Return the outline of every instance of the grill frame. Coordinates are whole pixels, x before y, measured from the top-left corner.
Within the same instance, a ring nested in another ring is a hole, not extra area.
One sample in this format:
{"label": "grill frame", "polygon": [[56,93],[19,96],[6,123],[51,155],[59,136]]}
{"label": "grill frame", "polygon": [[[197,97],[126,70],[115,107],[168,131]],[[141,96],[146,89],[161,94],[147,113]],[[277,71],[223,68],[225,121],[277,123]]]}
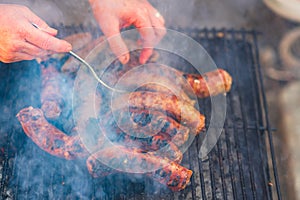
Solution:
{"label": "grill frame", "polygon": [[[191,180],[191,184],[185,191],[173,193],[163,188],[153,188],[153,182],[143,177],[134,177],[130,179],[126,176],[113,176],[108,179],[96,180],[87,177],[87,181],[92,183],[92,194],[74,194],[74,189],[67,187],[69,178],[63,175],[67,171],[74,173],[69,167],[73,165],[79,167],[85,164],[81,161],[65,164],[65,161],[53,158],[40,150],[24,135],[14,116],[23,107],[31,105],[39,107],[38,94],[32,95],[27,91],[28,98],[20,102],[15,92],[20,90],[22,83],[16,81],[28,81],[27,75],[31,73],[30,65],[35,65],[35,81],[28,86],[34,88],[34,83],[40,81],[36,62],[24,62],[1,65],[4,80],[1,86],[3,89],[0,95],[2,103],[6,116],[0,119],[0,123],[4,125],[1,132],[5,132],[4,138],[7,142],[2,145],[0,154],[2,166],[0,184],[0,196],[4,199],[14,199],[31,198],[31,193],[34,188],[31,183],[23,186],[19,177],[23,172],[18,165],[26,163],[23,159],[31,156],[27,155],[34,152],[41,159],[40,167],[47,166],[47,162],[58,162],[50,169],[50,175],[53,182],[50,181],[51,192],[42,187],[42,192],[32,197],[41,198],[79,198],[95,199],[99,198],[110,199],[154,199],[158,197],[166,199],[255,199],[281,199],[279,180],[276,163],[272,135],[273,131],[268,116],[268,110],[263,83],[263,78],[259,61],[259,52],[257,38],[259,34],[255,31],[227,29],[203,29],[175,28],[180,32],[185,33],[201,43],[205,47],[216,62],[218,67],[225,68],[230,65],[231,72],[234,77],[243,78],[248,77],[242,81],[237,79],[234,90],[237,94],[231,92],[227,97],[229,104],[228,111],[236,115],[234,120],[227,118],[224,127],[225,131],[215,147],[205,160],[193,160],[198,154],[199,146],[198,137],[184,157],[183,163],[189,168],[198,169],[194,174]],[[238,106],[232,102],[245,103],[245,93],[254,95],[250,97],[253,101],[250,108],[256,108],[248,117],[247,106],[243,105]],[[62,35],[87,30],[82,27],[76,28],[72,27],[57,27]],[[256,141],[258,146],[258,161],[253,160],[250,144],[254,144]],[[119,180],[123,180],[120,191],[116,188],[109,190],[108,186]],[[237,55],[231,55],[232,51],[237,53],[240,49],[247,55],[245,63]],[[257,163],[262,171],[262,177],[257,177],[258,173],[250,162]],[[97,185],[104,181],[102,190],[113,192],[110,194],[100,194]],[[43,179],[41,183],[46,185],[49,181],[46,177],[48,172],[42,169]],[[245,80],[251,80],[248,92],[243,91]],[[249,74],[243,74],[240,68],[242,64],[246,64],[245,69]],[[209,101],[200,99],[200,104],[209,107]],[[25,149],[22,141],[26,141],[26,147],[30,146],[30,152],[24,153]],[[222,44],[225,51],[216,56],[210,53],[222,50]],[[80,169],[78,174],[85,177],[85,170]],[[13,127],[4,124],[9,121],[13,121]],[[202,112],[209,114],[205,106]],[[254,121],[246,120],[250,117],[255,117]],[[244,148],[243,144],[247,147],[243,152],[239,151]],[[234,168],[237,161],[238,171]],[[257,184],[263,187],[257,189]],[[89,31],[99,33],[96,30]],[[250,191],[247,184],[250,183]],[[17,74],[16,70],[22,71]],[[216,180],[219,176],[221,181]],[[258,184],[255,180],[263,183]],[[255,138],[249,136],[254,134]],[[29,170],[24,167],[24,171]],[[26,178],[30,180],[31,176]]]}

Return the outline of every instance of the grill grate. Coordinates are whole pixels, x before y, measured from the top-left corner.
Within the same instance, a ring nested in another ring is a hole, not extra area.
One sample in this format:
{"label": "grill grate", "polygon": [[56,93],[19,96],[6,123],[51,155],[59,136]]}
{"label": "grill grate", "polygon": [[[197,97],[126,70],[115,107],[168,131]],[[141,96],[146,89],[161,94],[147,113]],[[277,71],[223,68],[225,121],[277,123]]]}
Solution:
{"label": "grill grate", "polygon": [[[40,72],[36,62],[23,62],[11,64],[1,64],[0,82],[1,114],[0,119],[0,190],[2,199],[139,199],[281,199],[279,184],[272,141],[272,131],[268,118],[268,112],[258,58],[257,35],[256,31],[216,29],[177,29],[181,32],[188,34],[203,45],[215,61],[218,67],[226,69],[233,77],[234,82],[231,91],[227,96],[227,114],[223,131],[217,144],[207,157],[202,160],[198,159],[201,139],[197,137],[183,157],[183,166],[190,168],[194,172],[190,184],[184,191],[173,193],[143,176],[130,176],[122,174],[109,176],[102,179],[92,179],[87,171],[84,160],[68,161],[53,157],[42,151],[29,139],[24,134],[18,122],[14,116],[21,108],[31,105],[39,108]],[[209,116],[210,100],[200,100],[204,115]]]}

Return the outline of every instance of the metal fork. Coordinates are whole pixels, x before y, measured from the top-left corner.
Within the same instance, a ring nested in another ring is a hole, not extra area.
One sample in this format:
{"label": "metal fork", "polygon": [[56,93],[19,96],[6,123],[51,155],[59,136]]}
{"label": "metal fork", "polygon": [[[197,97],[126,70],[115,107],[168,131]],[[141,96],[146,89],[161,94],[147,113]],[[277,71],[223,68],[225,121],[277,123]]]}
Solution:
{"label": "metal fork", "polygon": [[[90,70],[90,71],[96,80],[101,84],[107,88],[115,92],[119,92],[122,93],[126,92],[126,91],[113,88],[108,85],[102,80],[99,77],[96,73],[91,65],[78,55],[74,52],[72,50],[68,52],[69,54],[75,58]],[[33,23],[32,24],[33,26],[38,29],[42,31],[43,31],[37,24]]]}

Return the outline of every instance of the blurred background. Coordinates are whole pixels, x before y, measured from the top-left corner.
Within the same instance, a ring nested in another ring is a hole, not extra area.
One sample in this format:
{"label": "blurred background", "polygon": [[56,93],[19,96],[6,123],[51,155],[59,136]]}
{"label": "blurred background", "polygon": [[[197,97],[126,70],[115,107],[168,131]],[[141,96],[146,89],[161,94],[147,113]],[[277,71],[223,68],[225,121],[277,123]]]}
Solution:
{"label": "blurred background", "polygon": [[[243,28],[251,30],[255,30],[261,33],[258,39],[260,61],[262,68],[265,87],[267,96],[271,122],[271,126],[277,130],[274,132],[273,141],[275,146],[281,189],[284,199],[300,199],[300,153],[298,145],[300,140],[300,92],[300,0],[225,0],[221,1],[217,0],[191,0],[187,1],[177,0],[150,0],[165,18],[167,27],[213,28],[239,29]],[[6,1],[0,0],[0,3],[17,3],[25,5],[29,7],[42,18],[51,25],[61,24],[68,25],[97,26],[92,14],[88,1],[78,0],[68,0],[64,1],[56,0],[18,0]]]}

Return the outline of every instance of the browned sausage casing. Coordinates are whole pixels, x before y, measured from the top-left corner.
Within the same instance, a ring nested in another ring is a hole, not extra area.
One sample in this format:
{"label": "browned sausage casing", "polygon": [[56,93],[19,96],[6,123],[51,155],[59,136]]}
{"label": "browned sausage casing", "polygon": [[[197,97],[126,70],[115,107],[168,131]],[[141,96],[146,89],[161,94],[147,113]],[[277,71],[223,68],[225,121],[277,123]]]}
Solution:
{"label": "browned sausage casing", "polygon": [[62,109],[64,102],[61,90],[62,78],[54,63],[48,62],[47,66],[41,65],[42,77],[42,82],[41,101],[42,105],[41,108],[44,112],[46,118],[51,119],[55,119],[59,117],[62,111]]}
{"label": "browned sausage casing", "polygon": [[[192,105],[184,101],[178,100],[178,98],[174,95],[169,94],[165,93],[152,92],[144,91],[136,91],[138,92],[133,92],[129,94],[126,94],[115,100],[113,103],[116,109],[128,106],[135,108],[143,109],[158,110],[165,112],[172,115],[175,119],[190,128],[191,132],[198,134],[204,128],[205,124],[205,117]],[[128,101],[127,105],[123,103]]]}
{"label": "browned sausage casing", "polygon": [[[125,81],[121,83],[124,85],[128,85],[132,87],[141,87],[138,89],[143,89],[170,93],[168,86],[172,86],[176,83],[177,92],[177,96],[190,103],[194,105],[195,101],[189,98],[195,98],[195,94],[199,98],[203,98],[220,94],[228,92],[230,90],[232,83],[232,78],[229,73],[222,69],[220,69],[205,73],[203,75],[197,74],[188,74],[174,68],[165,65],[161,66],[154,63],[146,65],[148,66],[142,69],[139,75],[139,79],[144,80],[153,80],[153,83],[156,83],[157,80],[161,80],[158,82],[164,83],[168,87],[164,87],[158,84],[146,84],[142,86],[141,85],[137,85],[136,76],[127,77]],[[125,64],[117,77],[115,74],[117,73],[108,74],[107,77],[103,77],[107,83],[113,80],[112,85],[116,83],[118,79],[122,75],[127,71],[132,68],[127,69]]]}
{"label": "browned sausage casing", "polygon": [[[87,166],[89,171],[93,177],[99,177],[115,172],[112,170],[110,171],[108,167],[101,169],[103,165],[97,158],[105,159],[109,164],[118,168],[122,172],[123,168],[126,172],[132,173],[136,173],[148,171],[146,175],[166,186],[174,191],[178,191],[183,189],[187,186],[190,181],[190,178],[192,174],[192,171],[176,163],[169,160],[169,159],[156,156],[150,153],[140,153],[139,150],[126,148],[119,146],[113,146],[99,151],[90,156],[87,160]],[[154,169],[158,169],[155,172],[150,172]]]}
{"label": "browned sausage casing", "polygon": [[188,81],[197,97],[202,98],[218,95],[219,94],[228,92],[230,90],[232,82],[232,78],[231,77],[226,71],[222,69],[219,69],[214,71],[208,72],[202,75],[196,74],[184,74],[184,76],[187,80]]}
{"label": "browned sausage casing", "polygon": [[[104,123],[104,124],[108,126],[102,126],[106,131],[106,137],[110,139],[110,141],[118,145],[122,145],[126,147],[139,149],[144,152],[149,152],[147,151],[156,152],[163,155],[173,161],[177,162],[181,162],[182,158],[182,153],[172,141],[172,136],[176,136],[178,134],[182,134],[180,130],[174,128],[174,123],[172,126],[169,121],[164,123],[162,129],[157,132],[152,133],[145,133],[143,129],[140,129],[142,133],[140,134],[137,128],[135,134],[131,134],[134,132],[130,130],[126,132],[120,128],[118,126],[114,120],[113,116],[108,114]],[[187,134],[189,133],[187,128]]]}
{"label": "browned sausage casing", "polygon": [[33,107],[29,107],[21,110],[17,115],[17,117],[21,124],[24,131],[28,137],[42,149],[47,152],[55,156],[61,157],[69,160],[83,157],[87,157],[88,153],[81,142],[79,136],[69,136],[64,133],[49,123],[44,117],[42,110]]}
{"label": "browned sausage casing", "polygon": [[151,136],[158,135],[157,139],[153,138],[151,141],[157,144],[159,143],[154,142],[161,139],[159,138],[164,138],[165,140],[172,141],[175,145],[180,146],[184,144],[188,140],[189,136],[189,129],[176,121],[172,118],[168,116],[164,113],[159,111],[151,110],[152,111],[141,109],[130,109],[130,119],[125,119],[124,115],[125,111],[124,112],[120,111],[118,116],[119,116],[117,124],[129,129],[124,130],[131,133],[131,135],[135,135],[140,138],[148,138]]}

